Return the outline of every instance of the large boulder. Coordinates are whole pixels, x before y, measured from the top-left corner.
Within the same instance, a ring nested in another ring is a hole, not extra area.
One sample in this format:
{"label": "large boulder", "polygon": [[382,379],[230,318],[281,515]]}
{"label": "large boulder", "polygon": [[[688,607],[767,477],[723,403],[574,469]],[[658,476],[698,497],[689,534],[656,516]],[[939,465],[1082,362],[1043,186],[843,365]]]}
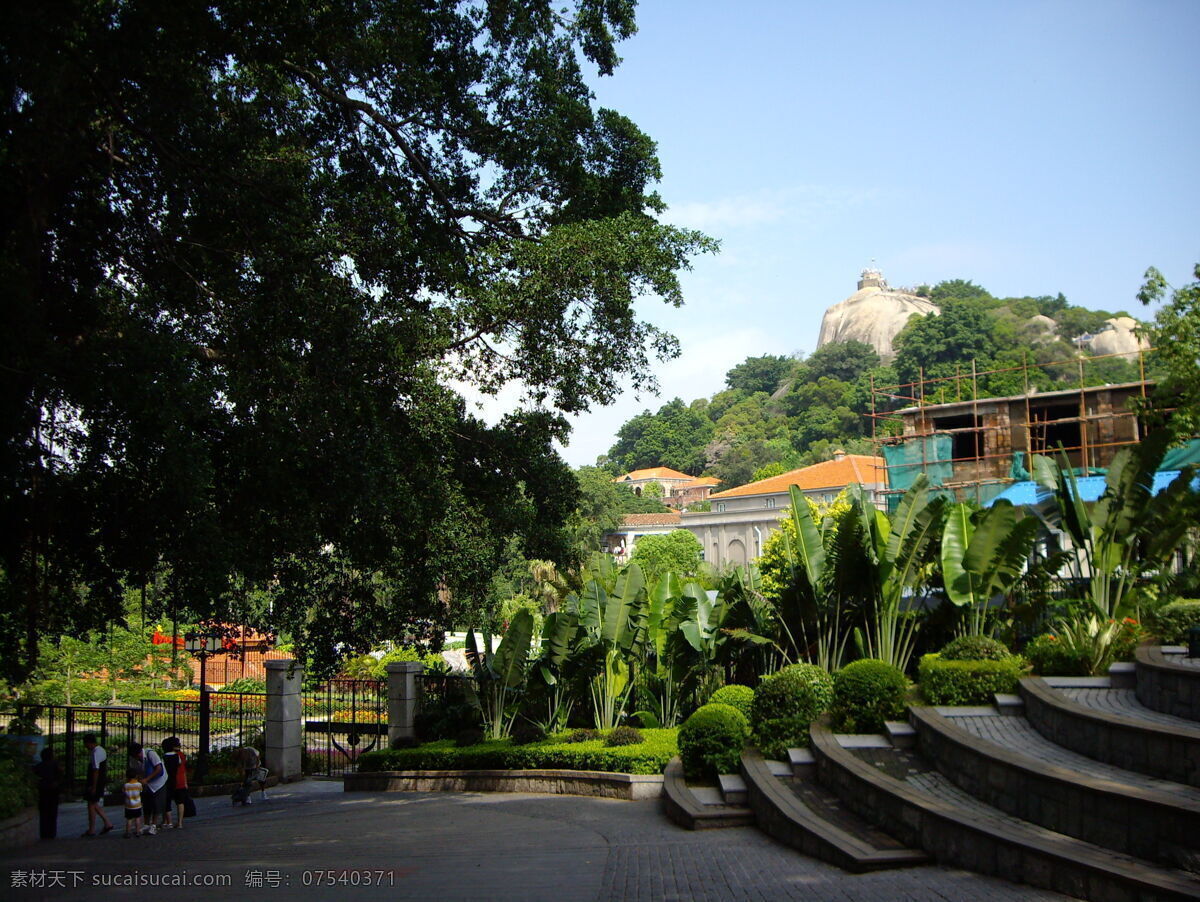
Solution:
{"label": "large boulder", "polygon": [[1095,334],[1088,344],[1092,354],[1097,355],[1124,354],[1134,354],[1140,349],[1149,348],[1149,343],[1134,334],[1134,330],[1138,325],[1137,321],[1127,316],[1108,318],[1103,329]]}
{"label": "large boulder", "polygon": [[940,313],[940,308],[930,300],[905,292],[891,289],[877,269],[863,270],[856,292],[844,300],[828,308],[823,316],[818,343],[818,348],[829,343],[856,340],[870,344],[885,362],[894,356],[892,341],[913,314],[924,315]]}

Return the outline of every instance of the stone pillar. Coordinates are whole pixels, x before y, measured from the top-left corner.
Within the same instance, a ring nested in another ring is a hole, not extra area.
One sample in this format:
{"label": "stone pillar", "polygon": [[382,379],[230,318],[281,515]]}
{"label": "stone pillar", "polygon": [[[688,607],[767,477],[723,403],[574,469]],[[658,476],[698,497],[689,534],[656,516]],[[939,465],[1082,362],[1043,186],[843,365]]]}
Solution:
{"label": "stone pillar", "polygon": [[302,778],[301,747],[302,700],[301,695],[302,671],[291,659],[265,660],[267,692],[266,712],[265,767],[282,781]]}
{"label": "stone pillar", "polygon": [[411,742],[415,740],[414,720],[417,713],[419,698],[418,676],[424,671],[424,664],[417,662],[394,662],[386,665],[388,702],[388,734],[389,748],[399,742]]}

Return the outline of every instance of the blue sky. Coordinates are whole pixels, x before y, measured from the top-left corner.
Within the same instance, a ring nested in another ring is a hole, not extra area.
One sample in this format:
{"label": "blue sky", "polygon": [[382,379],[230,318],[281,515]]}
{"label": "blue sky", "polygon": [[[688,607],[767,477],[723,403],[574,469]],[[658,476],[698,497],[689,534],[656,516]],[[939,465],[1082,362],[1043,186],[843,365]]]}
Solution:
{"label": "blue sky", "polygon": [[1146,266],[1157,265],[1173,284],[1184,284],[1200,255],[1200,153],[1200,53],[1200,2],[953,2],[855,3],[647,0],[638,9],[639,34],[621,45],[624,62],[613,77],[593,80],[598,103],[624,112],[658,142],[669,221],[701,229],[724,243],[719,256],[701,259],[684,278],[686,306],[676,311],[646,300],[642,314],[677,334],[683,357],[657,369],[663,391],[659,397],[624,394],[611,406],[577,418],[565,457],[573,466],[592,462],[611,445],[620,423],[677,395],[688,401],[721,390],[725,371],[749,355],[813,351],[823,310],[853,292],[859,273],[873,258],[893,286],[967,277],[998,295],[1065,294],[1072,303],[1148,316],[1134,298]]}

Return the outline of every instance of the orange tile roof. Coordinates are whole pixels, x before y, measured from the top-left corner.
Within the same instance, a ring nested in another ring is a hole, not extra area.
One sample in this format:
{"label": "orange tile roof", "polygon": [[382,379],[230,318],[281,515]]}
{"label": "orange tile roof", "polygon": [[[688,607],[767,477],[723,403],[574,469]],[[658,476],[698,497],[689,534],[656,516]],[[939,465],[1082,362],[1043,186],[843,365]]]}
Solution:
{"label": "orange tile roof", "polygon": [[681,525],[681,515],[677,510],[658,513],[640,513],[624,515],[620,525],[625,528],[634,527]]}
{"label": "orange tile roof", "polygon": [[693,486],[718,485],[722,482],[719,478],[714,477],[697,477],[689,484]]}
{"label": "orange tile roof", "polygon": [[887,483],[884,458],[871,456],[847,454],[842,459],[827,461],[711,495],[711,500],[752,495],[786,493],[792,484],[803,490],[812,490],[822,488],[840,488],[853,483]]}
{"label": "orange tile roof", "polygon": [[694,479],[690,475],[667,467],[656,467],[636,470],[619,477],[613,478],[614,482],[632,481],[644,479],[669,479],[690,480]]}

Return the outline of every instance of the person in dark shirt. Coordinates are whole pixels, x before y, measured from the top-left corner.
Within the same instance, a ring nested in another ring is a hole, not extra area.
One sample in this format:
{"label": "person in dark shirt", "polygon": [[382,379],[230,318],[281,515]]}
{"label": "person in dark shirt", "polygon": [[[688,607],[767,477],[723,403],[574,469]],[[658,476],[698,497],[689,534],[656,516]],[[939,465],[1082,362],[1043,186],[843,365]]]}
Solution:
{"label": "person in dark shirt", "polygon": [[55,839],[57,832],[57,821],[61,782],[59,768],[52,749],[48,747],[41,750],[41,760],[33,769],[38,781],[38,803],[40,819],[40,838],[45,839]]}

